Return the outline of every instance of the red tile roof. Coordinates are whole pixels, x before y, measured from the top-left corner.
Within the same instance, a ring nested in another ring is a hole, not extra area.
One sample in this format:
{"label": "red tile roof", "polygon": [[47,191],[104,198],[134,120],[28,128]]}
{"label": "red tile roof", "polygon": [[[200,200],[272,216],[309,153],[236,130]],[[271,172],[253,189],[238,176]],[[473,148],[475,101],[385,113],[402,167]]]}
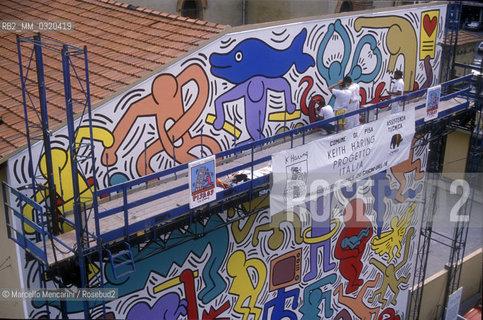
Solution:
{"label": "red tile roof", "polygon": [[[74,31],[47,33],[41,35],[78,47],[87,46],[88,54],[91,100],[92,105],[150,73],[155,69],[195,48],[202,42],[220,33],[226,26],[136,7],[110,0],[2,0],[0,7],[0,21],[7,21],[74,21]],[[33,33],[0,32],[0,116],[3,122],[0,122],[0,163],[4,162],[19,149],[27,144],[16,39],[17,34],[23,37],[32,37]],[[49,122],[50,129],[60,125],[65,118],[65,102],[61,68],[60,54],[47,50],[43,50],[46,87],[47,91]],[[22,56],[24,71],[32,51],[31,46],[26,49],[22,46]],[[79,96],[77,86],[73,83],[73,96]],[[36,100],[37,89],[30,91]],[[35,76],[31,74],[28,79],[34,80]]]}
{"label": "red tile roof", "polygon": [[[477,34],[469,32],[463,30],[459,30],[458,32],[457,45],[462,45],[470,43],[475,43],[479,42],[483,40],[483,38]],[[450,41],[453,40],[453,44],[456,37],[455,33],[452,38],[450,34],[449,33],[445,42],[446,45],[452,42]]]}

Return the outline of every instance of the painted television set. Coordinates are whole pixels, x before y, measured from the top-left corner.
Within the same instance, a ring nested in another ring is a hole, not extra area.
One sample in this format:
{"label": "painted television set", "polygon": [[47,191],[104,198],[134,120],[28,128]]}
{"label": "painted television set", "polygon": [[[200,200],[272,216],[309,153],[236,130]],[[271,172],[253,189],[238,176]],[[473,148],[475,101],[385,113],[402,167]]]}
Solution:
{"label": "painted television set", "polygon": [[281,288],[287,287],[300,282],[301,274],[302,248],[287,253],[271,261],[270,268],[270,292]]}

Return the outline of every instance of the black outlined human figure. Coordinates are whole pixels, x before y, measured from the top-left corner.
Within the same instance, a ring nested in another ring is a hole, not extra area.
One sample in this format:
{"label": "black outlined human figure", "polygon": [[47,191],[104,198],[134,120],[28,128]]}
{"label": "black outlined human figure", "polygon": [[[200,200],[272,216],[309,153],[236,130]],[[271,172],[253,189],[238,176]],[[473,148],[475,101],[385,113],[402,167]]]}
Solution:
{"label": "black outlined human figure", "polygon": [[326,285],[331,285],[336,281],[337,277],[335,274],[331,274],[311,284],[304,289],[304,297],[303,304],[299,310],[303,315],[302,320],[307,319],[317,319],[318,315],[321,310],[320,307],[323,301],[324,304],[324,314],[325,318],[331,318],[333,314],[333,308],[331,307],[332,293],[331,289],[324,291],[323,292],[322,287]]}
{"label": "black outlined human figure", "polygon": [[408,259],[409,255],[409,250],[411,237],[414,232],[414,226],[408,230],[406,237],[406,242],[405,247],[404,256],[402,260],[397,266],[393,264],[385,265],[381,262],[373,258],[370,261],[370,263],[377,267],[383,274],[382,283],[378,290],[375,291],[372,297],[367,300],[372,303],[376,296],[379,295],[378,301],[381,303],[383,308],[385,307],[387,301],[384,297],[388,288],[390,288],[394,294],[393,298],[391,302],[394,306],[397,302],[397,297],[400,291],[399,286],[402,283],[407,283],[410,278],[410,273],[406,277],[402,277],[397,278],[396,275],[397,271],[405,265]]}

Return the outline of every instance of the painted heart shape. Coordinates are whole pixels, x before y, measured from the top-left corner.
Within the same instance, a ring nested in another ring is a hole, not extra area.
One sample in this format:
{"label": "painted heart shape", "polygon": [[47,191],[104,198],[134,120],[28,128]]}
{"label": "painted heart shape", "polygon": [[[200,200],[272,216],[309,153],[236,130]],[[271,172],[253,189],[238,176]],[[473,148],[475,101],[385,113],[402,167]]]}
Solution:
{"label": "painted heart shape", "polygon": [[437,18],[435,17],[434,16],[431,20],[429,16],[429,15],[426,14],[423,19],[423,27],[428,36],[431,36],[436,28],[437,24]]}

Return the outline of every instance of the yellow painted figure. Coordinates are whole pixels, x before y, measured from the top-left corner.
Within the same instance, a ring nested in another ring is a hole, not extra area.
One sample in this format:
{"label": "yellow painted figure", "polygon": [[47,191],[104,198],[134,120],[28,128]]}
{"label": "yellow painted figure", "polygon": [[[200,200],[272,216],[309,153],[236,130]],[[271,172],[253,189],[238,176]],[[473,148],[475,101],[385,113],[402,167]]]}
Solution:
{"label": "yellow painted figure", "polygon": [[[58,191],[58,197],[62,200],[63,206],[58,206],[57,208],[60,214],[65,215],[65,213],[73,210],[74,200],[72,174],[72,166],[70,156],[70,151],[59,148],[52,148],[52,155],[53,177],[54,183]],[[102,142],[104,148],[110,147],[113,142],[113,138],[110,132],[105,129],[97,127],[92,127],[94,140]],[[80,197],[87,199],[92,199],[92,193],[86,178],[79,173],[78,180]],[[90,131],[89,127],[80,127],[78,130],[75,143],[78,144],[84,139],[90,139]],[[35,201],[39,203],[43,202],[48,196],[47,191],[40,190],[35,193]],[[41,157],[39,165],[41,173],[45,178],[47,175],[47,167],[45,154]],[[33,220],[33,209],[30,205],[26,205],[23,210],[24,216],[29,219]],[[25,222],[25,229],[27,233],[32,233],[35,231]],[[64,226],[64,232],[72,228]]]}
{"label": "yellow painted figure", "polygon": [[[227,266],[227,272],[233,279],[229,292],[237,296],[237,300],[233,308],[234,311],[243,315],[244,320],[248,319],[251,314],[255,316],[254,319],[259,319],[262,311],[262,309],[256,306],[257,299],[266,281],[266,276],[267,274],[266,267],[263,261],[255,258],[246,260],[246,254],[242,251],[238,250],[233,253],[229,259]],[[249,268],[257,273],[256,283],[253,283],[249,272]]]}
{"label": "yellow painted figure", "polygon": [[410,225],[412,217],[415,211],[416,203],[413,203],[401,218],[400,221],[397,216],[393,218],[390,223],[391,225],[392,231],[388,231],[381,234],[380,237],[376,236],[371,240],[372,248],[375,252],[381,256],[387,253],[389,257],[388,262],[390,262],[394,257],[394,248],[397,248],[396,255],[397,258],[400,258],[401,254],[400,253],[402,245],[402,242],[408,226]]}
{"label": "yellow painted figure", "polygon": [[406,277],[400,276],[398,279],[396,276],[397,271],[406,264],[409,254],[410,240],[414,232],[414,228],[410,228],[406,236],[406,239],[404,256],[401,262],[396,266],[393,264],[386,265],[382,263],[374,258],[370,259],[370,263],[377,267],[383,274],[383,280],[381,285],[379,289],[375,291],[372,297],[367,300],[372,303],[376,296],[379,295],[379,302],[382,303],[382,307],[384,308],[386,304],[387,300],[384,298],[386,294],[388,288],[390,288],[394,294],[391,303],[396,305],[397,301],[397,297],[400,291],[399,286],[402,283],[407,283],[410,278],[410,273]]}
{"label": "yellow painted figure", "polygon": [[404,81],[405,85],[404,90],[406,92],[412,91],[414,85],[418,50],[418,40],[412,23],[408,20],[402,17],[396,16],[386,16],[384,17],[363,17],[356,19],[354,29],[359,32],[363,28],[374,28],[376,29],[387,28],[387,37],[386,41],[388,50],[390,54],[387,70],[393,73],[396,69],[396,63],[400,55],[404,57]]}

